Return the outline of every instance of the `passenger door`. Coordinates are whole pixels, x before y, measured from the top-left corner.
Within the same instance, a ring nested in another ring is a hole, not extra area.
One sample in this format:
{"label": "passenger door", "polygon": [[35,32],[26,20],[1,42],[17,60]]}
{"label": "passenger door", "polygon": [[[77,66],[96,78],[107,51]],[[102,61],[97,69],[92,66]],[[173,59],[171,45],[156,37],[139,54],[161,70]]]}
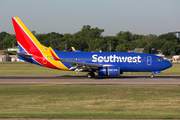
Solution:
{"label": "passenger door", "polygon": [[147,65],[151,65],[152,63],[152,57],[151,56],[147,56]]}

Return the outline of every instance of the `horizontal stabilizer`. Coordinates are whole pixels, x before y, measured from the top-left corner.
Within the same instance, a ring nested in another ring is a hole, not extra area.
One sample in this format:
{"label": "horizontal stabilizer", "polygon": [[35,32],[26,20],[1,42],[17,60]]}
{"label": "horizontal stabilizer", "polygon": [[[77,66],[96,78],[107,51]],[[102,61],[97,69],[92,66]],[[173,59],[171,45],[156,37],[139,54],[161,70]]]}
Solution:
{"label": "horizontal stabilizer", "polygon": [[19,55],[25,57],[32,57],[32,55],[19,53],[11,51],[7,51],[7,52]]}

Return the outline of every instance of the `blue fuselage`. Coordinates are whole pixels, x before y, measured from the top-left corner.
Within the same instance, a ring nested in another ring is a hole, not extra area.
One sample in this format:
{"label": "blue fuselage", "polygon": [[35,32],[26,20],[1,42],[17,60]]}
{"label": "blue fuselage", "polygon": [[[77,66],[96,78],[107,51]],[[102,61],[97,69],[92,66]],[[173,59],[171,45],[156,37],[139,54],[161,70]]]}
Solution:
{"label": "blue fuselage", "polygon": [[[164,60],[160,57],[155,55],[142,53],[136,53],[118,52],[62,52],[55,50],[54,50],[60,59],[68,61],[74,61],[86,63],[92,63],[110,66],[110,65],[118,67],[120,67],[120,70],[125,72],[129,71],[134,72],[148,72],[157,71],[161,71],[168,68],[172,66],[173,65],[169,62]],[[71,68],[70,63],[63,62],[63,63],[66,67]]]}

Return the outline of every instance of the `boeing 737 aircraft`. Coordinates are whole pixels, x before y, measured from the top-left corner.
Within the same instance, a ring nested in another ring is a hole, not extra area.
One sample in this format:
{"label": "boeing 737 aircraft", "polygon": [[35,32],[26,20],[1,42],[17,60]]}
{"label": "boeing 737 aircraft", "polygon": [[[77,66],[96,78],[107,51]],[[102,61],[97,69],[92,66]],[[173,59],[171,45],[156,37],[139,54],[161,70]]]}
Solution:
{"label": "boeing 737 aircraft", "polygon": [[95,72],[99,74],[97,75],[104,76],[116,76],[122,74],[124,73],[122,72],[152,72],[151,77],[153,77],[153,74],[160,73],[160,71],[164,70],[172,66],[170,62],[163,60],[161,57],[150,54],[140,53],[115,52],[84,52],[76,50],[75,49],[71,52],[64,52],[52,49],[51,47],[46,47],[41,44],[22,22],[19,17],[12,17],[12,21],[13,23],[16,36],[20,51],[21,52],[17,53],[19,58],[25,61],[36,64],[42,66],[60,70],[74,71],[79,72],[88,72],[86,77],[90,78],[95,76]]}

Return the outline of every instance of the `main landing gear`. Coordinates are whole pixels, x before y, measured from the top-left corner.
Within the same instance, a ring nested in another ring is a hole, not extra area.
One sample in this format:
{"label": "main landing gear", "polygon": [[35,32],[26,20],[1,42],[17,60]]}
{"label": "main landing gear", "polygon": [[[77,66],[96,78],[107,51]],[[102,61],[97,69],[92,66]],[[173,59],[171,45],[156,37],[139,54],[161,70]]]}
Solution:
{"label": "main landing gear", "polygon": [[87,74],[87,78],[93,78],[95,76],[94,72],[91,72]]}

